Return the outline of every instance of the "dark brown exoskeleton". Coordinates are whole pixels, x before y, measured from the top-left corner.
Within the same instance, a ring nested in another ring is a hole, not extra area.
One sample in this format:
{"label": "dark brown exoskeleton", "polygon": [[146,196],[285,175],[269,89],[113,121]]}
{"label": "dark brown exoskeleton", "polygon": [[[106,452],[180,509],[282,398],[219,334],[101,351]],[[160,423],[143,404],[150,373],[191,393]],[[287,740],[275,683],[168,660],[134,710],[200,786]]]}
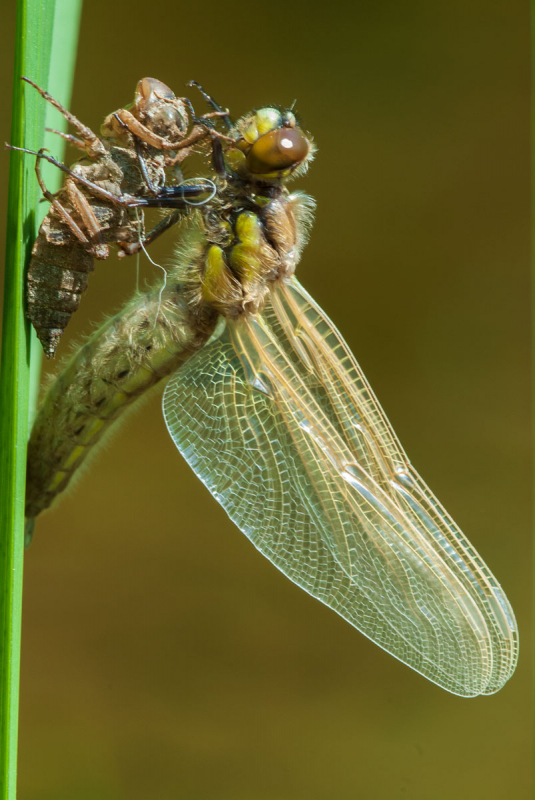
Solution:
{"label": "dark brown exoskeleton", "polygon": [[[37,153],[36,172],[43,196],[52,204],[34,244],[27,279],[27,312],[48,357],[53,357],[62,334],[72,314],[77,310],[95,259],[107,259],[110,243],[118,244],[124,254],[131,254],[152,241],[175,222],[189,206],[202,204],[210,194],[212,183],[204,180],[183,183],[179,165],[195,146],[209,135],[205,114],[198,125],[188,100],[176,97],[166,85],[154,78],[143,78],[137,85],[133,104],[106,117],[99,137],[46,92],[24,77],[49,102],[59,110],[76,131],[77,136],[53,131],[84,152],[86,157],[69,169],[42,150]],[[166,197],[165,207],[175,209],[149,233],[145,233],[143,216],[138,210],[147,198],[157,202],[160,197]],[[67,173],[65,184],[54,196],[47,189],[41,176],[40,161],[43,157]]]}

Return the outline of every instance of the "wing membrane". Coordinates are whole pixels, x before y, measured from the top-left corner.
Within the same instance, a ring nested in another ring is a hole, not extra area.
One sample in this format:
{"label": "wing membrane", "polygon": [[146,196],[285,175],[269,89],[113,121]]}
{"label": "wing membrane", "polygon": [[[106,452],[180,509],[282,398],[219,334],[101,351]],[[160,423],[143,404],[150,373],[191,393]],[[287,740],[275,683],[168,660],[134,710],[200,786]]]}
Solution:
{"label": "wing membrane", "polygon": [[513,672],[517,653],[517,636],[513,613],[498,583],[450,517],[411,467],[393,431],[345,342],[329,319],[295,279],[274,289],[262,315],[229,323],[223,336],[190,359],[171,379],[164,396],[164,413],[171,436],[186,459],[236,524],[285,575],[333,609],[384,649],[447,690],[466,696],[496,692]]}

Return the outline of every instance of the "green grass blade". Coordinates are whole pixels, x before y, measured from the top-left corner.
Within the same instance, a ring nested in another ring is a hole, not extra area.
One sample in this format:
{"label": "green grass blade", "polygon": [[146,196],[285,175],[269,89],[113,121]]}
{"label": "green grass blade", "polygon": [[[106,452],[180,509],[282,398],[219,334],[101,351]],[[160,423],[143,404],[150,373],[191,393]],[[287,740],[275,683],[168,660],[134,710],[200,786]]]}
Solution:
{"label": "green grass blade", "polygon": [[[24,315],[24,287],[25,269],[38,226],[37,210],[39,195],[31,157],[12,152],[10,164],[4,306],[0,378],[0,615],[0,800],[15,800],[18,717],[18,703],[24,526],[24,499],[30,387],[30,346],[29,327]],[[46,104],[33,88],[20,81],[20,75],[26,75],[54,93],[57,80],[62,84],[64,101],[68,101],[77,43],[77,32],[81,3],[74,0],[18,0],[17,13],[11,144],[37,149],[43,145]],[[39,360],[34,358],[33,394],[35,399]],[[59,22],[64,29],[53,37],[54,25]]]}

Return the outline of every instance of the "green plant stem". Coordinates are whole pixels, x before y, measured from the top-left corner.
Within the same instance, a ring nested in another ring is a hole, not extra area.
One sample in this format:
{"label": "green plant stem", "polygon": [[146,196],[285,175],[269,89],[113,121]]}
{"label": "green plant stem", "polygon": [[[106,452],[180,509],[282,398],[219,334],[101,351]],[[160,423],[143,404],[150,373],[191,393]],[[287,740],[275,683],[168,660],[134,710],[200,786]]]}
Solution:
{"label": "green plant stem", "polygon": [[[17,748],[24,527],[24,500],[30,388],[30,344],[29,327],[24,314],[24,284],[26,267],[38,226],[37,210],[39,191],[35,178],[33,158],[12,151],[10,164],[4,306],[0,378],[0,720],[0,800],[15,800]],[[64,90],[62,100],[68,102],[77,41],[77,32],[81,3],[76,0],[18,0],[17,13],[11,144],[38,150],[43,144],[46,104],[34,89],[21,81],[20,76],[24,74],[54,93],[54,74],[59,78]],[[32,391],[35,401],[39,361],[34,359]],[[62,29],[53,39],[54,26],[59,23]],[[53,49],[53,41],[61,44]]]}

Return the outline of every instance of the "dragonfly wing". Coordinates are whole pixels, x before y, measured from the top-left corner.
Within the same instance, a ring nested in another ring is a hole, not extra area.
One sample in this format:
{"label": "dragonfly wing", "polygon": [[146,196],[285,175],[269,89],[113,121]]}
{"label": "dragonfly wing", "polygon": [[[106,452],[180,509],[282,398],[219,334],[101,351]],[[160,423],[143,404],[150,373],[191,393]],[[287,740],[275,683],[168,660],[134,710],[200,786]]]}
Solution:
{"label": "dragonfly wing", "polygon": [[493,576],[411,466],[354,358],[333,324],[295,279],[274,289],[263,313],[228,325],[224,335],[191,358],[171,379],[164,394],[164,415],[173,440],[195,472],[255,546],[294,582],[325,603],[380,646],[434,682],[461,696],[496,692],[513,672],[517,650],[516,626],[510,606]]}

